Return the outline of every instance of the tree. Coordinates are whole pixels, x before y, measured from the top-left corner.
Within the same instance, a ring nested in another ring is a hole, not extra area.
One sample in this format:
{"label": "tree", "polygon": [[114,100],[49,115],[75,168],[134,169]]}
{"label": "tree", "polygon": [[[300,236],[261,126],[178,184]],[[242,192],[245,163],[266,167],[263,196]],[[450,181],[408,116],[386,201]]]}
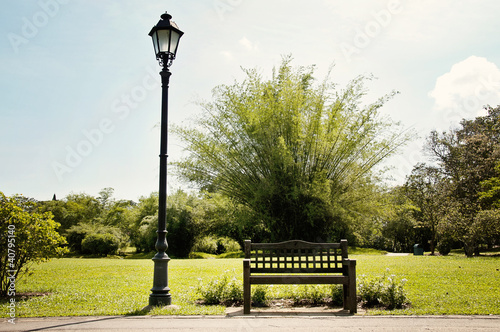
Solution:
{"label": "tree", "polygon": [[407,177],[404,187],[404,193],[412,201],[416,208],[413,211],[414,217],[418,223],[429,231],[430,239],[429,238],[431,255],[434,255],[437,242],[438,232],[438,226],[442,213],[442,204],[443,194],[442,183],[443,177],[441,172],[438,168],[419,163],[413,169],[410,176]]}
{"label": "tree", "polygon": [[55,200],[39,202],[37,208],[39,212],[52,212],[55,221],[61,224],[61,226],[58,231],[62,234],[66,234],[67,230],[81,223],[85,223],[92,224],[99,223],[99,219],[102,213],[100,202],[92,196],[84,193],[74,194],[76,193],[71,193],[63,200]]}
{"label": "tree", "polygon": [[30,264],[46,261],[52,257],[60,255],[67,252],[67,248],[60,247],[67,242],[56,230],[59,224],[54,221],[51,213],[40,213],[36,211],[36,203],[19,196],[7,197],[0,191],[0,295],[5,296],[9,294],[15,293],[15,285],[10,281],[20,279],[23,275],[27,273]]}
{"label": "tree", "polygon": [[63,200],[59,201],[54,200],[50,201],[41,202],[38,207],[39,212],[51,212],[54,216],[54,220],[62,225],[59,229],[60,234],[65,235],[69,243],[69,248],[74,252],[82,253],[82,241],[90,234],[94,235],[98,233],[107,234],[108,237],[113,237],[121,249],[129,243],[128,237],[130,233],[130,221],[134,203],[133,201],[125,200],[116,200],[112,198],[113,188],[104,188],[99,192],[99,196],[96,198],[90,195],[83,193],[76,194],[72,193]]}
{"label": "tree", "polygon": [[497,209],[500,208],[500,160],[495,167],[495,176],[485,180],[480,183],[482,190],[479,194],[479,198],[482,205],[486,208],[492,207]]}
{"label": "tree", "polygon": [[490,210],[482,210],[477,213],[471,226],[471,230],[474,235],[481,243],[485,243],[491,246],[492,245],[498,243],[500,240],[500,209],[492,209]]}
{"label": "tree", "polygon": [[68,213],[66,217],[74,221],[74,225],[80,223],[97,223],[102,211],[101,204],[98,199],[88,194],[84,193],[71,193],[65,198],[66,204],[66,209]]}
{"label": "tree", "polygon": [[[169,246],[168,253],[177,257],[187,257],[194,243],[194,239],[199,231],[196,218],[194,218],[192,212],[199,203],[199,198],[179,190],[167,197],[167,230],[168,234],[167,241]],[[135,211],[133,230],[131,236],[132,243],[138,252],[148,252],[154,250],[156,239],[156,233],[158,226],[158,218],[157,214],[158,206],[158,194],[154,193],[147,197],[141,197]]]}
{"label": "tree", "polygon": [[417,224],[414,217],[414,212],[417,208],[412,203],[405,193],[405,188],[402,186],[393,187],[385,196],[384,202],[386,207],[381,215],[383,219],[383,224],[382,233],[385,240],[389,242],[388,249],[394,252],[411,252],[418,236],[416,228]]}
{"label": "tree", "polygon": [[130,227],[131,231],[130,236],[131,244],[136,248],[137,252],[148,252],[154,250],[155,243],[156,239],[157,221],[156,217],[158,209],[158,193],[156,192],[151,194],[147,197],[143,196],[139,198],[139,203],[134,208],[130,216]]}
{"label": "tree", "polygon": [[109,208],[113,201],[112,197],[113,195],[114,189],[110,187],[106,187],[108,188],[104,188],[99,192],[99,196],[97,197],[97,201],[99,202],[101,210],[105,210]]}
{"label": "tree", "polygon": [[448,210],[447,225],[448,230],[454,229],[455,239],[461,241],[464,245],[464,249],[467,256],[471,256],[475,253],[478,254],[479,245],[484,238],[481,232],[488,232],[488,229],[479,230],[475,227],[477,214],[484,210],[489,210],[494,203],[494,199],[489,201],[481,198],[488,180],[494,179],[497,175],[495,167],[500,157],[500,107],[495,108],[487,107],[488,115],[477,117],[473,120],[461,120],[460,128],[439,134],[433,130],[428,140],[428,148],[432,154],[439,162],[446,180],[447,198],[452,201]]}
{"label": "tree", "polygon": [[360,105],[361,99],[367,92],[364,86],[365,77],[356,77],[344,90],[339,90],[328,78],[318,84],[313,77],[314,67],[291,68],[290,58],[285,58],[279,68],[274,70],[271,79],[265,80],[254,70],[246,70],[246,79],[241,83],[220,86],[213,90],[213,102],[201,103],[204,112],[192,128],[176,127],[175,132],[186,144],[191,154],[180,162],[174,163],[180,176],[210,192],[219,192],[250,208],[256,218],[264,221],[270,240],[281,240],[293,238],[315,241],[344,237],[348,231],[340,210],[348,211],[349,207],[341,204],[343,195],[347,194],[367,178],[371,178],[374,167],[391,154],[408,139],[408,135],[400,130],[397,124],[380,115],[379,110],[396,92],[391,93],[364,107]]}

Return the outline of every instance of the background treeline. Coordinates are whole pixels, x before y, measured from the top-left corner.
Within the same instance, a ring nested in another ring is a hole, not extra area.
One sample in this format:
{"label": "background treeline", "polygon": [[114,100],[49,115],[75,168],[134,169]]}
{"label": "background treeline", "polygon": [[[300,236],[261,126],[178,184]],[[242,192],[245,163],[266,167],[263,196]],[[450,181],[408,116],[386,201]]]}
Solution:
{"label": "background treeline", "polygon": [[[158,197],[157,193],[142,197],[136,202],[129,200],[116,200],[112,198],[113,188],[104,188],[96,198],[85,193],[71,194],[61,200],[39,202],[39,210],[45,212],[52,212],[54,220],[60,223],[59,232],[66,237],[70,251],[83,254],[110,254],[133,246],[137,252],[150,252],[155,250],[157,224]],[[168,252],[173,257],[187,257],[192,250],[214,254],[240,250],[240,243],[247,238],[257,238],[259,231],[259,225],[248,217],[244,207],[236,205],[227,198],[219,194],[191,194],[178,190],[168,196],[167,208]]]}
{"label": "background treeline", "polygon": [[[433,131],[428,135],[425,149],[429,158],[428,162],[417,164],[401,186],[389,187],[385,184],[383,162],[415,136],[379,111],[398,92],[392,92],[369,103],[365,84],[371,77],[356,77],[342,89],[327,77],[320,82],[314,78],[314,67],[291,67],[291,57],[285,57],[280,66],[274,69],[270,78],[266,79],[256,70],[245,70],[246,77],[243,81],[214,88],[212,101],[199,103],[202,111],[189,127],[174,126],[173,131],[184,142],[188,155],[173,164],[177,176],[199,188],[198,192],[177,191],[169,194],[167,206],[168,253],[173,256],[186,257],[192,252],[221,253],[238,249],[246,238],[258,242],[271,242],[295,239],[317,242],[336,242],[345,237],[351,245],[411,253],[414,243],[421,243],[427,251],[446,254],[453,248],[463,248],[467,256],[477,255],[483,246],[489,248],[500,244],[500,107],[486,107],[486,115],[462,120],[456,127],[441,133]],[[158,199],[155,192],[137,202],[113,199],[113,189],[105,188],[95,197],[83,193],[70,195],[59,201],[41,202],[39,208],[41,212],[51,212],[60,225],[59,232],[66,238],[71,251],[85,254],[104,255],[132,246],[139,252],[154,251]]]}
{"label": "background treeline", "polygon": [[[463,120],[458,128],[442,133],[433,132],[429,135],[426,148],[429,152],[430,164],[421,163],[415,166],[403,185],[391,188],[369,182],[359,186],[346,198],[355,214],[340,208],[338,212],[337,229],[341,228],[343,232],[339,236],[347,238],[352,245],[402,252],[412,252],[414,243],[422,243],[432,254],[436,250],[445,255],[453,248],[464,248],[465,254],[471,256],[478,253],[481,248],[489,248],[500,244],[500,107],[488,109],[488,114],[473,120]],[[156,239],[158,201],[157,192],[140,198],[138,202],[113,199],[113,188],[105,188],[95,197],[85,193],[71,194],[61,200],[38,202],[39,213],[52,212],[53,220],[61,224],[57,231],[67,239],[69,249],[73,252],[85,254],[109,254],[128,247],[135,247],[138,252],[153,252]],[[191,251],[200,251],[214,254],[237,250],[246,238],[259,242],[273,240],[273,228],[248,207],[216,192],[189,193],[179,190],[168,195],[167,209],[168,253],[175,257],[187,257]],[[318,231],[316,241],[339,240]],[[36,203],[30,200],[30,211]],[[316,230],[311,226],[311,232]]]}
{"label": "background treeline", "polygon": [[[430,159],[430,164],[419,163],[415,166],[403,185],[391,188],[369,182],[358,186],[346,199],[354,213],[340,207],[334,235],[317,232],[316,241],[338,240],[340,236],[348,239],[351,245],[381,249],[398,252],[412,252],[414,243],[420,243],[433,254],[436,249],[442,254],[447,254],[453,248],[463,248],[467,256],[478,254],[480,249],[491,248],[500,244],[500,108],[487,107],[487,115],[478,117],[473,120],[463,120],[458,128],[441,133],[433,132],[429,134],[426,146]],[[139,198],[139,203],[127,200],[116,200],[112,198],[113,189],[105,188],[95,197],[85,194],[72,194],[61,200],[39,202],[40,212],[52,212],[55,221],[62,224],[58,231],[67,238],[70,250],[83,253],[109,253],[128,246],[135,247],[138,252],[154,251],[157,222],[157,194]],[[193,251],[216,253],[237,250],[245,239],[262,242],[274,240],[274,228],[247,206],[216,192],[186,193],[180,189],[168,196],[167,208],[168,252],[173,256],[186,257]],[[309,232],[318,231],[311,224]]]}

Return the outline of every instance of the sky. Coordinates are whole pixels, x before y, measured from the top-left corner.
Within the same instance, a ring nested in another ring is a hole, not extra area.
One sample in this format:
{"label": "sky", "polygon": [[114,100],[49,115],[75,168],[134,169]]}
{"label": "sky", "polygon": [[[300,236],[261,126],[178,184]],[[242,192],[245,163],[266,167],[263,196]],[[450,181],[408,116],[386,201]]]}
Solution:
{"label": "sky", "polygon": [[[166,10],[184,33],[181,38],[176,59],[172,64],[169,94],[169,124],[188,125],[202,112],[197,102],[211,100],[213,87],[244,79],[242,68],[257,68],[264,77],[270,77],[274,66],[279,66],[283,56],[292,55],[295,66],[316,65],[316,77],[321,81],[332,67],[330,78],[341,87],[359,75],[373,75],[378,79],[368,82],[367,103],[394,90],[401,92],[380,111],[419,135],[385,164],[391,167],[392,184],[401,184],[415,164],[429,160],[422,149],[431,130],[445,131],[458,126],[461,119],[485,115],[483,105],[500,105],[500,42],[498,38],[500,2],[491,0],[478,1],[466,0],[415,1],[375,0],[344,1],[338,0],[182,0],[143,1],[127,0],[0,0],[0,191],[7,195],[20,194],[40,200],[50,200],[55,193],[59,199],[71,193],[85,193],[95,196],[105,187],[114,188],[114,198],[135,200],[158,190],[160,109],[161,105],[160,67],[155,58],[149,32]],[[187,154],[180,140],[170,134],[168,146],[169,161],[178,160]],[[169,191],[189,187],[170,173],[168,179]]]}

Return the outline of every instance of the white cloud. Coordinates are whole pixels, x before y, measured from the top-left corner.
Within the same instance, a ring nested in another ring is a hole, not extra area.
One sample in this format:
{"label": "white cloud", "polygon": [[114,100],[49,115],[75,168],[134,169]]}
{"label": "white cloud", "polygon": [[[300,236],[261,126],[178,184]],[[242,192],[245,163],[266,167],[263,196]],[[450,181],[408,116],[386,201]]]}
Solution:
{"label": "white cloud", "polygon": [[[233,49],[231,51],[225,50],[219,52],[219,54],[223,56],[223,58],[227,61],[234,61],[236,58],[239,61],[241,54],[241,50],[237,50]],[[258,50],[258,48],[256,44],[251,42],[250,40],[245,37],[244,37],[237,42],[245,49],[245,53],[248,53],[248,51],[254,51]]]}
{"label": "white cloud", "polygon": [[437,78],[434,89],[428,95],[435,99],[434,109],[439,112],[443,116],[442,120],[448,120],[448,122],[457,122],[463,118],[471,118],[484,114],[483,106],[488,104],[495,106],[500,103],[500,70],[497,65],[488,61],[485,57],[472,56],[458,63],[454,64],[449,72]]}
{"label": "white cloud", "polygon": [[227,51],[221,51],[220,54],[224,56],[227,60],[233,60],[233,54],[231,52]]}
{"label": "white cloud", "polygon": [[241,45],[246,48],[246,49],[250,51],[254,51],[258,50],[257,44],[253,43],[245,37],[244,37],[240,40],[239,41],[240,45]]}

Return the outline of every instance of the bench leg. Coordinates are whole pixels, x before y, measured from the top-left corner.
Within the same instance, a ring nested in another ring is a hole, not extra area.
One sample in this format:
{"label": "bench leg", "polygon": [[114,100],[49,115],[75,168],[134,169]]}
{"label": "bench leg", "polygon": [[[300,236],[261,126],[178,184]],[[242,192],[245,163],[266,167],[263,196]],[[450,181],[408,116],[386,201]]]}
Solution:
{"label": "bench leg", "polygon": [[348,309],[348,304],[347,306],[348,300],[348,286],[346,285],[342,285],[343,291],[343,309],[346,310]]}
{"label": "bench leg", "polygon": [[351,279],[348,286],[343,286],[349,290],[347,291],[348,295],[344,300],[344,309],[349,310],[350,313],[353,314],[357,312],[356,288],[356,285]]}
{"label": "bench leg", "polygon": [[343,284],[343,306],[344,310],[349,310],[351,314],[357,313],[357,305],[356,282],[356,269],[355,271],[356,264],[356,260],[350,260],[347,266],[344,266],[344,276],[348,276],[349,280],[347,285]]}
{"label": "bench leg", "polygon": [[348,300],[349,304],[348,303],[349,309],[351,314],[355,314],[357,311],[357,304],[356,283],[356,262],[355,260],[351,260],[348,269],[349,267],[349,296]]}
{"label": "bench leg", "polygon": [[243,263],[243,290],[244,310],[244,314],[250,314],[251,295],[250,276],[250,261],[248,260],[244,260]]}

